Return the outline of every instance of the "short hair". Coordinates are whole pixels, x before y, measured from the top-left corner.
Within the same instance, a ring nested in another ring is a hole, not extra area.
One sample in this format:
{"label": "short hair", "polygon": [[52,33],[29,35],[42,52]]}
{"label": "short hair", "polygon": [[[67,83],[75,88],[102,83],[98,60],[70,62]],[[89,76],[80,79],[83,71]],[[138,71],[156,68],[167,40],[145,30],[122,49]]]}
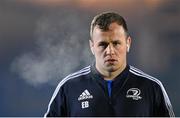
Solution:
{"label": "short hair", "polygon": [[122,16],[117,13],[113,12],[103,12],[103,13],[96,15],[93,19],[91,23],[90,32],[90,37],[92,38],[93,31],[95,26],[99,26],[100,29],[102,29],[102,31],[107,31],[109,30],[109,26],[110,24],[115,22],[123,27],[124,30],[127,36],[129,35],[128,32],[128,30],[127,25],[125,20]]}

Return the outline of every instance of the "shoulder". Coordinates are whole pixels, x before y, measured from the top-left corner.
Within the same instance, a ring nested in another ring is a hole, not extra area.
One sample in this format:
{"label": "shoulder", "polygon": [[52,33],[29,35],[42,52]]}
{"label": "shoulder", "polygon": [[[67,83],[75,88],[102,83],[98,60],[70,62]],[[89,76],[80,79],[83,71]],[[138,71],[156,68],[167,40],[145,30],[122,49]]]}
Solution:
{"label": "shoulder", "polygon": [[68,82],[71,80],[78,79],[80,76],[87,75],[91,72],[90,67],[91,66],[86,66],[88,67],[85,67],[75,72],[70,74],[61,80],[58,84],[53,94],[52,100],[53,98],[54,100],[55,96],[58,96],[56,95],[60,92],[61,93],[60,91],[62,91],[63,86]]}
{"label": "shoulder", "polygon": [[66,83],[73,80],[76,80],[82,76],[87,75],[91,72],[90,66],[86,66],[88,67],[85,67],[75,72],[70,74],[61,80],[58,85],[57,88],[58,89]]}
{"label": "shoulder", "polygon": [[156,87],[160,87],[162,90],[164,88],[161,81],[158,79],[144,72],[143,71],[132,66],[130,66],[129,71],[134,77],[135,75],[135,78],[139,79],[145,82],[150,83],[156,86]]}
{"label": "shoulder", "polygon": [[165,89],[161,81],[154,77],[149,75],[150,74],[147,74],[141,70],[138,69],[132,66],[131,65],[129,71],[131,74],[133,79],[135,79],[134,82],[135,80],[138,85],[139,85],[139,84],[143,86],[143,88],[152,92],[152,94],[155,94],[157,96],[163,96],[169,103],[169,99]]}
{"label": "shoulder", "polygon": [[[159,98],[158,101],[158,102],[161,101],[162,103],[162,100],[164,101],[167,109],[168,109],[169,115],[170,116],[174,117],[174,114],[171,103],[164,87],[160,80],[159,80],[156,78],[147,74],[140,70],[132,66],[130,66],[129,72],[132,73],[130,74],[135,76],[133,77],[146,81],[145,83],[148,83],[149,85],[153,85],[153,87],[155,91],[157,97],[155,98]],[[146,85],[144,86],[149,87],[148,90],[149,88],[150,90],[150,86]],[[161,99],[162,97],[163,99]]]}

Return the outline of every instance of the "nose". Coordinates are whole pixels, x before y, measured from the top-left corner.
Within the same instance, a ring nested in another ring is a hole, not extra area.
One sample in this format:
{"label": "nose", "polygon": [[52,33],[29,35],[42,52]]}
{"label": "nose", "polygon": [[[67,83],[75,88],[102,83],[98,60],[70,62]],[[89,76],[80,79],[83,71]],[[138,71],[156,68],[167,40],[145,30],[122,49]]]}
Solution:
{"label": "nose", "polygon": [[113,45],[111,44],[109,44],[106,49],[106,54],[108,55],[112,55],[116,52],[113,51],[115,51]]}

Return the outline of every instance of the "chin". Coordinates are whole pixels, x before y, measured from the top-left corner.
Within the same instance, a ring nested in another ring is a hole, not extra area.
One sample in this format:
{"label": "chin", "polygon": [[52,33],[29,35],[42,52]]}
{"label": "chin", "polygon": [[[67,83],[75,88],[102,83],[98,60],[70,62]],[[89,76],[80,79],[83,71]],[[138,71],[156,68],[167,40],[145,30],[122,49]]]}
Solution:
{"label": "chin", "polygon": [[117,70],[116,67],[112,66],[108,66],[110,67],[107,67],[107,71],[109,72],[113,72]]}
{"label": "chin", "polygon": [[116,70],[112,68],[107,70],[109,71],[107,72],[114,72]]}

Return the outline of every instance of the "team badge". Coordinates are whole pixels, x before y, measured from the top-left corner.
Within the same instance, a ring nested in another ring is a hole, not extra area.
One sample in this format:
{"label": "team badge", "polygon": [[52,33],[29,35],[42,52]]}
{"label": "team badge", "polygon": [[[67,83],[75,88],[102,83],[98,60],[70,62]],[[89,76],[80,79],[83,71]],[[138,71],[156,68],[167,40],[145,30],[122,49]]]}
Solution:
{"label": "team badge", "polygon": [[132,98],[134,100],[138,100],[143,98],[140,96],[141,92],[140,89],[136,88],[130,88],[127,92],[126,97],[128,98]]}

